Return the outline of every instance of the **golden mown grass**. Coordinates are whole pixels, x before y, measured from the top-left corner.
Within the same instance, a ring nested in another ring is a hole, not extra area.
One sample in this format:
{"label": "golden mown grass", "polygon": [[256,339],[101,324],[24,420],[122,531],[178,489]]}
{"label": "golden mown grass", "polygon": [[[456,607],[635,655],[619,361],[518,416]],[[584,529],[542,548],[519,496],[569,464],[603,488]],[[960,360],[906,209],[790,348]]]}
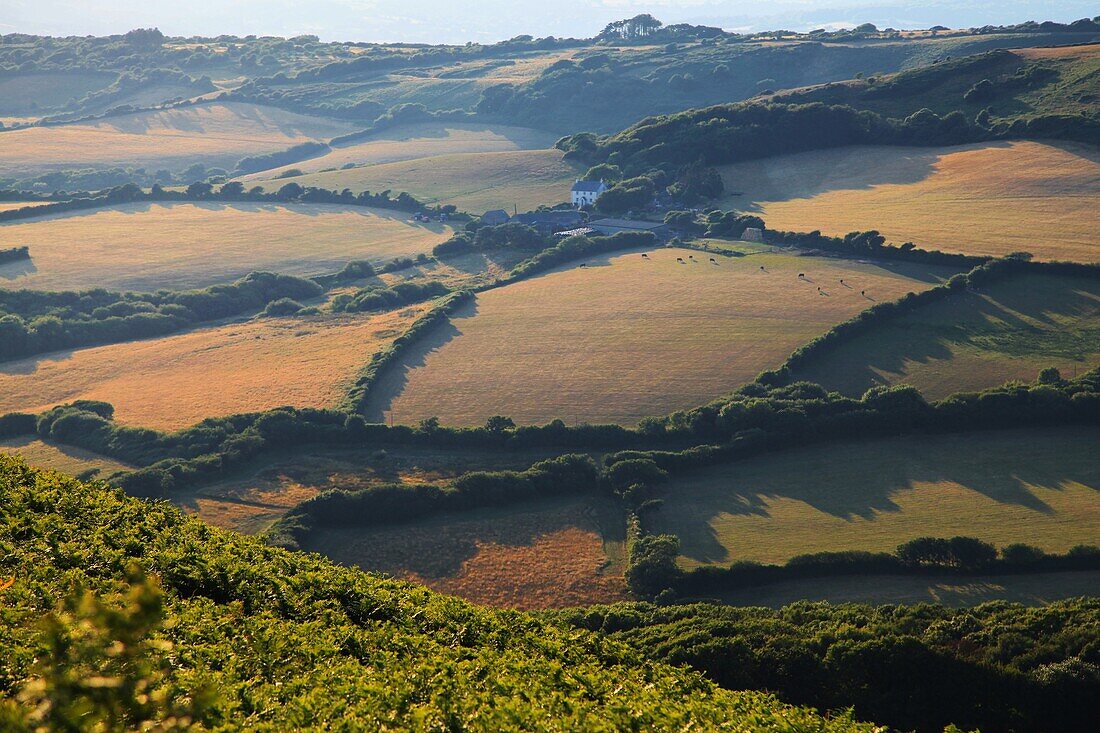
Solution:
{"label": "golden mown grass", "polygon": [[350,123],[303,115],[274,108],[244,103],[225,103],[219,102],[177,109],[136,113],[76,124],[22,129],[3,133],[0,148],[0,175],[25,175],[29,172],[67,168],[131,166],[181,168],[197,162],[232,170],[238,160],[245,156],[277,151],[308,140],[326,140],[357,128]]}
{"label": "golden mown grass", "polygon": [[35,207],[51,203],[44,201],[0,201],[0,211],[5,211],[29,207]]}
{"label": "golden mown grass", "polygon": [[1100,467],[1094,459],[1100,428],[1087,428],[1001,431],[967,434],[965,441],[951,435],[911,437],[796,449],[681,475],[667,487],[674,497],[649,516],[654,531],[675,533],[681,540],[682,564],[687,567],[744,560],[778,563],[803,553],[856,550],[891,552],[901,543],[921,536],[973,536],[1000,546],[1022,541],[1058,553],[1080,543],[1095,543],[1100,534]]}
{"label": "golden mown grass", "polygon": [[956,392],[977,391],[1013,380],[1033,381],[1042,369],[1055,366],[1067,378],[1100,365],[1100,285],[1094,279],[1046,276],[1015,277],[983,287],[980,292],[964,292],[920,309],[820,356],[794,375],[852,396],[860,396],[870,387],[882,384],[912,384],[928,399],[940,399]]}
{"label": "golden mown grass", "polygon": [[552,133],[528,128],[506,125],[463,123],[427,122],[405,125],[376,133],[365,139],[352,144],[335,148],[326,155],[245,176],[242,180],[270,179],[290,169],[312,173],[349,164],[357,166],[372,166],[446,155],[542,150],[550,149],[557,138]]}
{"label": "golden mown grass", "polygon": [[349,528],[327,529],[312,540],[307,550],[319,552],[339,562],[389,574],[485,605],[529,609],[565,607],[625,600],[627,595],[622,573],[622,532],[610,501],[569,498],[439,516],[418,522],[382,528]]}
{"label": "golden mown grass", "polygon": [[346,388],[375,352],[386,346],[428,306],[420,305],[377,316],[361,316],[266,319],[202,329],[171,336],[46,355],[0,364],[0,412],[38,410],[77,399],[100,399],[115,405],[117,421],[125,424],[167,430],[189,426],[205,418],[268,409],[279,406],[314,407],[334,406],[343,398]]}
{"label": "golden mown grass", "polygon": [[589,259],[587,268],[572,267],[487,292],[412,349],[405,368],[392,370],[380,381],[377,400],[367,411],[374,419],[391,410],[396,423],[414,423],[433,414],[449,425],[478,425],[494,414],[508,415],[520,423],[542,423],[552,420],[632,423],[643,417],[700,405],[754,378],[761,370],[777,366],[797,347],[874,303],[926,288],[951,274],[947,269],[908,265],[883,266],[833,259],[767,253],[739,258],[718,257],[715,264],[703,253],[679,249],[659,249],[643,259],[640,252]]}
{"label": "golden mown grass", "polygon": [[411,223],[402,212],[332,205],[286,205],[239,203],[163,204],[136,203],[123,206],[47,216],[0,225],[0,239],[13,245],[29,245],[32,266],[21,260],[0,266],[0,281],[5,287],[59,290],[101,288],[147,291],[200,287],[234,280],[256,269],[288,274],[313,275],[336,271],[353,258],[381,261],[428,251],[451,234],[448,225]]}
{"label": "golden mown grass", "polygon": [[722,168],[727,194],[720,205],[760,213],[770,228],[841,235],[854,230],[877,229],[896,245],[910,240],[923,248],[997,256],[1020,250],[1033,253],[1037,258],[1100,262],[1100,243],[1095,236],[1100,227],[1100,152],[1085,145],[1067,143],[1011,142],[935,148],[875,147],[862,146],[787,155]]}
{"label": "golden mown grass", "polygon": [[450,154],[258,182],[270,190],[292,181],[305,186],[316,186],[333,189],[406,191],[427,203],[453,204],[461,210],[476,214],[495,208],[527,210],[542,204],[554,204],[569,200],[571,184],[584,171],[563,161],[560,150],[547,149],[496,152]]}
{"label": "golden mown grass", "polygon": [[98,470],[100,476],[105,477],[115,472],[131,470],[131,466],[115,460],[83,449],[65,445],[58,445],[35,438],[23,437],[0,440],[0,453],[10,453],[22,455],[30,465],[74,475],[91,470]]}

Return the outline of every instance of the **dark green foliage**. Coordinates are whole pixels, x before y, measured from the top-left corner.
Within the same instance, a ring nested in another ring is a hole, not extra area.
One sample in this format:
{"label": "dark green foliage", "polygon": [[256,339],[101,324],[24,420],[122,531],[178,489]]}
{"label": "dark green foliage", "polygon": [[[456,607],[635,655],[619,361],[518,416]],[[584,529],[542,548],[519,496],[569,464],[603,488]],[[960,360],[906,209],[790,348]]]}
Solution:
{"label": "dark green foliage", "polygon": [[316,142],[305,142],[277,152],[243,158],[237,163],[235,174],[241,175],[284,166],[323,155],[331,150],[328,144]]}
{"label": "dark green foliage", "polygon": [[424,484],[384,484],[353,492],[335,490],[325,492],[298,505],[284,516],[271,531],[269,537],[275,543],[296,548],[310,533],[337,526],[369,526],[409,521],[433,514],[487,507],[496,507],[553,496],[596,493],[600,487],[600,475],[596,465],[588,456],[568,454],[534,464],[527,471],[467,472],[448,486]]}
{"label": "dark green foliage", "polygon": [[254,272],[229,285],[216,285],[204,289],[174,292],[162,291],[152,294],[118,293],[100,289],[82,292],[14,291],[0,290],[0,359],[9,359],[59,349],[115,342],[167,334],[197,323],[260,310],[274,301],[316,298],[322,293],[322,288],[313,281],[291,276],[262,272]]}
{"label": "dark green foliage", "polygon": [[826,710],[854,706],[857,715],[875,719],[896,729],[938,733],[950,724],[989,731],[1090,731],[1094,726],[1092,700],[1100,691],[1100,600],[1084,599],[1031,608],[997,602],[959,611],[932,605],[874,607],[802,603],[775,610],[702,604],[660,607],[647,604],[624,604],[551,613],[550,618],[606,634],[660,660],[694,667],[729,689],[767,689],[792,702],[807,702]]}
{"label": "dark green foliage", "polygon": [[339,312],[356,312],[388,310],[412,303],[420,302],[448,294],[451,290],[439,281],[429,280],[424,282],[402,282],[391,287],[375,286],[362,289],[353,294],[341,294],[332,299],[332,310]]}
{"label": "dark green foliage", "polygon": [[787,707],[769,695],[721,691],[699,674],[652,661],[622,643],[516,612],[487,610],[407,584],[381,579],[308,555],[267,547],[255,539],[211,528],[166,504],[130,500],[115,490],[34,472],[14,458],[0,455],[0,577],[16,576],[13,586],[0,591],[0,729],[21,732],[77,713],[81,722],[120,721],[103,729],[184,729],[191,714],[202,727],[223,730],[287,730],[353,728],[380,730],[708,730],[749,727],[838,733],[873,730],[843,714],[824,719],[809,710]]}

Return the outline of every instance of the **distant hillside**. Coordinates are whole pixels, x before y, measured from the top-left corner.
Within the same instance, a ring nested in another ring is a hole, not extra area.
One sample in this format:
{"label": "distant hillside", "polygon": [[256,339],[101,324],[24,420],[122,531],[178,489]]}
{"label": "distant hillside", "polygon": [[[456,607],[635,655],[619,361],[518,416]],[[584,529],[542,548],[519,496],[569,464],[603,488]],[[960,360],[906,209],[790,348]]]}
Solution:
{"label": "distant hillside", "polygon": [[1015,51],[999,50],[980,55],[949,60],[883,77],[871,77],[780,93],[771,97],[772,101],[786,103],[820,102],[832,105],[846,105],[875,112],[888,117],[902,118],[924,107],[942,116],[958,109],[971,118],[986,109],[991,123],[1009,123],[1050,115],[1096,115],[1100,106],[1100,43],[1082,46],[1058,48],[1032,48]]}
{"label": "distant hillside", "polygon": [[0,644],[5,649],[0,669],[0,730],[140,729],[146,721],[159,721],[161,731],[213,726],[222,730],[347,728],[366,730],[687,730],[855,732],[878,730],[842,714],[823,718],[810,710],[789,707],[764,694],[723,692],[695,673],[647,661],[640,654],[590,633],[553,625],[520,613],[489,611],[415,587],[342,568],[320,558],[266,547],[257,540],[211,528],[165,504],[149,505],[106,488],[31,470],[16,459],[0,455]]}
{"label": "distant hillside", "polygon": [[643,174],[655,167],[677,177],[696,161],[709,165],[722,165],[798,152],[854,145],[891,145],[934,146],[1009,139],[1057,139],[1096,144],[1100,139],[1100,47],[1094,45],[1065,49],[1030,49],[1020,52],[1000,51],[937,64],[887,76],[856,80],[769,96],[759,100],[694,109],[671,115],[646,118],[614,135],[575,134],[557,142],[567,158],[589,164],[607,163],[618,167],[626,176]]}

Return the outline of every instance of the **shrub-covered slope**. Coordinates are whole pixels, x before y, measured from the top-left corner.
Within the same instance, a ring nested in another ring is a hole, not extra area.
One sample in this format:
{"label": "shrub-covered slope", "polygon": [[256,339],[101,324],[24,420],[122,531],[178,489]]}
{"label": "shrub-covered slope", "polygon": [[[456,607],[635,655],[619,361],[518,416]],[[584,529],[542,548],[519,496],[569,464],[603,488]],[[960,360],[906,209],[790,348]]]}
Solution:
{"label": "shrub-covered slope", "polygon": [[0,730],[23,730],[36,722],[54,729],[133,728],[148,720],[160,720],[167,729],[191,726],[276,730],[336,727],[366,730],[597,730],[874,731],[843,714],[826,719],[809,710],[788,707],[766,694],[722,692],[694,673],[647,661],[640,654],[590,633],[548,624],[523,613],[490,611],[422,589],[339,567],[318,557],[266,547],[258,541],[213,529],[165,504],[144,504],[109,488],[32,470],[19,460],[0,456],[0,643]]}

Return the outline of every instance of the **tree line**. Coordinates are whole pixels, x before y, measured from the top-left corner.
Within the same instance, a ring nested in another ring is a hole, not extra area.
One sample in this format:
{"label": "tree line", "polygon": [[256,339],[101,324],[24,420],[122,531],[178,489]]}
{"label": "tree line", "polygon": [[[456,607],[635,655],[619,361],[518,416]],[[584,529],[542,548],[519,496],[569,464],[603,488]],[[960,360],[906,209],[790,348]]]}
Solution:
{"label": "tree line", "polygon": [[856,717],[874,720],[895,730],[940,733],[945,730],[1013,731],[1035,733],[1053,730],[1084,733],[1094,728],[1092,701],[1100,691],[1100,648],[1094,643],[1100,600],[1084,598],[1030,608],[1004,602],[959,609],[929,604],[873,606],[800,602],[780,609],[748,608],[708,603],[677,605],[628,603],[544,613],[546,617],[626,643],[653,659],[693,667],[727,689],[769,690],[788,702],[813,705],[822,710],[855,709]]}

